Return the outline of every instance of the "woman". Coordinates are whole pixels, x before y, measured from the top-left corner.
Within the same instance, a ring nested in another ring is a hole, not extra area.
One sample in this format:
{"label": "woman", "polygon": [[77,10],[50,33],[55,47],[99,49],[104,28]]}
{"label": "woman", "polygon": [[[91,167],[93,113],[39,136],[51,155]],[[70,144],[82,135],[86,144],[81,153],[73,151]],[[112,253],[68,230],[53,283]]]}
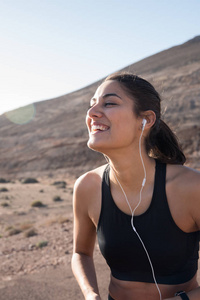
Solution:
{"label": "woman", "polygon": [[107,160],[108,164],[86,173],[77,180],[74,189],[74,251],[72,259],[72,269],[86,300],[101,299],[98,289],[93,261],[93,256],[96,234],[98,238],[100,249],[111,270],[108,299],[122,300],[196,299],[200,299],[200,289],[197,282],[197,268],[200,222],[200,173],[184,166],[185,157],[180,148],[175,136],[169,128],[162,120],[160,114],[160,96],[150,83],[140,77],[127,73],[118,73],[110,76],[100,85],[90,103],[90,108],[87,113],[86,120],[89,133],[88,147],[96,151],[103,153]]}

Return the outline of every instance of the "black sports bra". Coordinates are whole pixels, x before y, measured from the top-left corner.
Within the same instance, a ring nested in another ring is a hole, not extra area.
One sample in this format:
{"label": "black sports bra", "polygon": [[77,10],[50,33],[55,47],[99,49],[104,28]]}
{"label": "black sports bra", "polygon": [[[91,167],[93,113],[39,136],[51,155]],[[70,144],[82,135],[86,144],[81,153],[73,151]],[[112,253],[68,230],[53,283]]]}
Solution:
{"label": "black sports bra", "polygon": [[[138,216],[134,216],[134,224],[146,247],[154,267],[157,283],[170,285],[175,284],[180,284],[188,281],[194,276],[197,271],[198,263],[199,237],[199,231],[190,233],[183,232],[175,223],[171,215],[167,200],[165,188],[166,174],[166,165],[156,161],[156,168],[153,194],[151,203],[147,211]],[[108,165],[104,172],[102,182],[102,206],[97,231],[98,240],[100,249],[110,268],[113,276],[120,280],[144,282],[154,283],[154,282],[149,262],[146,254],[136,234],[131,227],[131,216],[121,211],[115,203],[112,197],[110,189],[109,172],[110,168]]]}

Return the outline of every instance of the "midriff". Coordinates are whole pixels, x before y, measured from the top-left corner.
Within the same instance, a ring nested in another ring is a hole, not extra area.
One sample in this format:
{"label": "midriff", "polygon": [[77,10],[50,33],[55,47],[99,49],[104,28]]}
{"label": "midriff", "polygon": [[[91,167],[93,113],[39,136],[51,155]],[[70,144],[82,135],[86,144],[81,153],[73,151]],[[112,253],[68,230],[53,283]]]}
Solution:
{"label": "midriff", "polygon": [[[160,296],[155,284],[153,283],[147,283],[137,282],[125,281],[119,280],[111,276],[111,279],[109,287],[109,292],[112,297],[116,300],[139,300],[137,299],[144,300],[160,300]],[[162,295],[162,299],[173,297],[175,293],[181,290],[188,292],[193,289],[197,288],[199,286],[197,280],[197,275],[195,275],[191,280],[185,283],[176,285],[168,285],[160,284],[158,285]]]}

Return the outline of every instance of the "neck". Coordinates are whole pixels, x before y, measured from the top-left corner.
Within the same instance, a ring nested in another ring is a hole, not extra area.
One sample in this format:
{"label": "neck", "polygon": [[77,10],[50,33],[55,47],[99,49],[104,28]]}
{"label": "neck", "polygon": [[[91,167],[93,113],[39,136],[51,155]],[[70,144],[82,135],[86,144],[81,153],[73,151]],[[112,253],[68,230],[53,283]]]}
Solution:
{"label": "neck", "polygon": [[[109,157],[109,163],[111,167],[111,171],[110,178],[112,182],[116,183],[116,179],[114,175],[115,172],[115,174],[122,185],[127,188],[133,189],[133,183],[134,181],[134,186],[135,188],[140,187],[142,183],[145,176],[145,172],[146,169],[146,172],[147,180],[151,179],[154,173],[155,161],[147,155],[146,151],[144,149],[141,151],[142,157],[143,158],[141,159],[139,151],[135,152],[136,153],[131,153],[131,155],[127,155],[127,153],[122,156]],[[145,168],[145,170],[142,163],[142,159],[143,160]]]}

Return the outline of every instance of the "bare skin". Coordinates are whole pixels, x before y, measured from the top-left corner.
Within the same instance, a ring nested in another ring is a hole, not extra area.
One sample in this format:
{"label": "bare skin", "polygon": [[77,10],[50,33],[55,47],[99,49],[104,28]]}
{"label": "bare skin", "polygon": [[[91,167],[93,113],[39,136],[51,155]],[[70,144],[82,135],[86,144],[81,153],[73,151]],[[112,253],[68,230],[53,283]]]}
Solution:
{"label": "bare skin", "polygon": [[[119,180],[125,191],[130,203],[132,210],[138,204],[138,195],[144,174],[138,151],[138,143],[141,132],[141,122],[142,118],[137,118],[128,113],[132,105],[127,96],[119,87],[117,83],[111,82],[103,85],[95,95],[92,105],[87,117],[87,124],[90,132],[89,147],[101,152],[108,156],[111,164],[116,173]],[[97,300],[101,299],[98,288],[93,261],[93,253],[96,236],[96,231],[101,209],[101,189],[102,177],[105,165],[81,176],[77,181],[74,188],[74,253],[72,259],[72,268],[86,300]],[[200,178],[200,173],[186,167],[177,165],[168,165],[166,177],[166,190],[169,207],[173,218],[177,226],[184,232],[191,232],[200,230],[200,190],[199,186]],[[109,290],[110,294],[114,299],[119,300],[125,299],[130,300],[159,300],[159,294],[154,284],[149,283],[121,281],[111,276]],[[142,149],[143,157],[147,173],[147,180],[142,193],[142,201],[140,206],[136,210],[135,215],[139,215],[145,212],[148,208],[151,202],[154,183],[155,161],[147,155],[144,149],[144,145],[142,142]],[[162,295],[162,299],[171,300],[169,299],[179,300],[181,297],[174,297],[175,292],[182,290],[186,291],[191,300],[195,300],[200,299],[200,290],[195,276],[190,281],[180,285],[159,285]],[[130,214],[130,210],[125,200],[122,192],[111,168],[110,175],[111,193],[116,204],[122,212]],[[145,117],[148,121],[144,131],[144,138],[155,121],[155,116],[151,111],[147,111]],[[104,101],[109,101],[102,96],[115,92],[120,98],[112,96],[112,100],[115,104],[106,106]],[[96,124],[102,126],[103,131],[97,129]],[[130,134],[129,131],[131,125],[134,129]],[[94,124],[93,129],[91,124]]]}

